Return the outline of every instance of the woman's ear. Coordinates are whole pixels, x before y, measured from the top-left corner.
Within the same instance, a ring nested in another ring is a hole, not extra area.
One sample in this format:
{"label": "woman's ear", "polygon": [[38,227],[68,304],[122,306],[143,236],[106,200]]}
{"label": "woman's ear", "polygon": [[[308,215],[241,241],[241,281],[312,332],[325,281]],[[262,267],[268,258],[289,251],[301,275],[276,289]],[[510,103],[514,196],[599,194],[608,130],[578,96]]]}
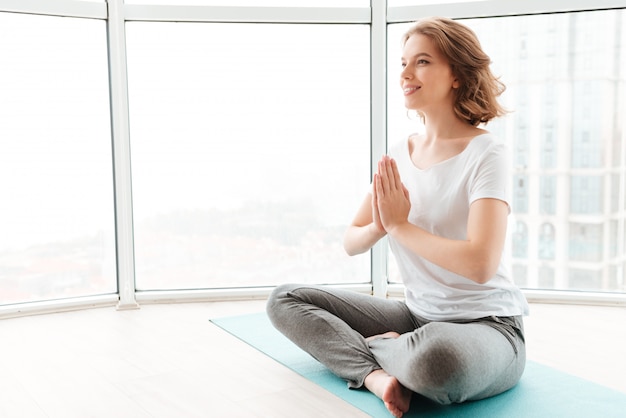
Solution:
{"label": "woman's ear", "polygon": [[453,89],[455,89],[459,88],[460,84],[460,83],[456,77],[453,81],[452,86]]}

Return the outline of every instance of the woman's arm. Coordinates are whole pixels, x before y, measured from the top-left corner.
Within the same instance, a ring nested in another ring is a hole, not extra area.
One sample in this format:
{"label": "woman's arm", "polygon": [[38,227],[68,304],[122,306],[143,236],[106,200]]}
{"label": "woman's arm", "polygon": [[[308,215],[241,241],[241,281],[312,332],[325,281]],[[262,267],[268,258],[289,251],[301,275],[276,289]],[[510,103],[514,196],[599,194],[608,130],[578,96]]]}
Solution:
{"label": "woman's arm", "polygon": [[367,251],[379,240],[387,234],[381,224],[377,206],[373,205],[374,200],[373,195],[368,193],[358,210],[357,214],[345,233],[344,240],[344,248],[350,256],[363,253]]}
{"label": "woman's arm", "polygon": [[410,207],[406,190],[401,182],[395,161],[385,157],[379,165],[379,172],[374,179],[374,187],[378,196],[377,202],[382,224],[387,233],[408,249],[441,267],[481,284],[490,280],[496,273],[502,254],[506,233],[508,206],[504,201],[490,198],[476,200],[470,205],[467,230],[467,238],[463,240],[453,240],[434,235],[408,222],[408,211]]}

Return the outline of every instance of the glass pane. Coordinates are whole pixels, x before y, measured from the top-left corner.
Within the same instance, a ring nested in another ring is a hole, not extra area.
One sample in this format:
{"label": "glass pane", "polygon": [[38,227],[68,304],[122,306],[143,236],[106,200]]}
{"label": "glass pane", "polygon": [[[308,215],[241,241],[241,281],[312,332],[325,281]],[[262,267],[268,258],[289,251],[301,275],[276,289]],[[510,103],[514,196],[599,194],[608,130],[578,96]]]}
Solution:
{"label": "glass pane", "polygon": [[[484,49],[492,59],[492,70],[508,86],[501,101],[512,113],[486,126],[507,142],[511,151],[511,179],[513,203],[512,225],[518,225],[518,231],[510,231],[514,276],[517,283],[524,286],[571,290],[626,291],[621,269],[610,267],[622,264],[626,256],[625,245],[611,245],[611,241],[604,238],[615,224],[624,225],[626,216],[617,196],[612,196],[610,202],[605,195],[609,190],[619,197],[618,191],[626,189],[626,167],[616,156],[624,154],[624,126],[626,103],[626,73],[623,69],[626,56],[623,27],[626,16],[624,9],[572,13],[462,20],[477,33]],[[396,141],[419,129],[419,125],[407,119],[398,85],[401,34],[409,28],[409,24],[389,24],[389,141]],[[554,254],[546,261],[544,224],[553,224]],[[622,226],[615,234],[615,242],[622,243],[626,240]],[[519,225],[528,228],[521,235]]]}
{"label": "glass pane", "polygon": [[411,6],[434,5],[439,4],[454,3],[475,2],[473,3],[479,2],[485,0],[387,0],[388,8],[392,7]]}
{"label": "glass pane", "polygon": [[125,0],[125,4],[158,5],[166,5],[187,6],[191,5],[208,6],[229,6],[268,7],[370,7],[370,0],[309,0],[305,1],[301,0],[295,2],[292,0],[263,0],[263,3],[256,0]]}
{"label": "glass pane", "polygon": [[127,23],[129,85],[137,288],[142,289],[207,288],[272,285],[292,281],[314,283],[350,283],[370,281],[369,255],[348,258],[342,247],[342,236],[368,189],[370,144],[369,99],[369,28],[365,25],[303,25],[160,23]]}
{"label": "glass pane", "polygon": [[2,206],[0,252],[0,304],[23,302],[116,292],[113,186],[105,21],[5,13],[0,13],[0,113],[2,117],[0,124],[0,194],[4,202]]}

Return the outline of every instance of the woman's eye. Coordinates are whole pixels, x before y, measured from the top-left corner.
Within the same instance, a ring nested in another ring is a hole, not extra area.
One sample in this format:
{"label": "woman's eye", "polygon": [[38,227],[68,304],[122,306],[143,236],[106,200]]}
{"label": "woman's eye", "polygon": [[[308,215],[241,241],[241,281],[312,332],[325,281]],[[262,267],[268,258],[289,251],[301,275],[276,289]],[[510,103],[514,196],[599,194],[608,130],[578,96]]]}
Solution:
{"label": "woman's eye", "polygon": [[428,64],[428,61],[426,60],[421,59],[417,61],[418,66],[419,65]]}

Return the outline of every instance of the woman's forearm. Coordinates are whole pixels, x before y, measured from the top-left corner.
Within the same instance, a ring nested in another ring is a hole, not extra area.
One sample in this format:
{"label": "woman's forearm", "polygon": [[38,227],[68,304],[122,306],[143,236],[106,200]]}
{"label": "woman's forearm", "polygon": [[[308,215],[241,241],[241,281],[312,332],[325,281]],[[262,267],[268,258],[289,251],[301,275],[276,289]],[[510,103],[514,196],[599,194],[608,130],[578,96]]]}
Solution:
{"label": "woman's forearm", "polygon": [[412,252],[445,269],[465,277],[482,285],[492,278],[496,271],[501,253],[486,245],[467,240],[453,240],[439,237],[409,223],[405,223],[389,232],[391,236]]}
{"label": "woman's forearm", "polygon": [[374,245],[377,242],[386,235],[386,232],[377,228],[373,222],[364,226],[360,226],[352,225],[348,227],[344,237],[344,248],[348,255],[352,256],[363,253],[371,249]]}

